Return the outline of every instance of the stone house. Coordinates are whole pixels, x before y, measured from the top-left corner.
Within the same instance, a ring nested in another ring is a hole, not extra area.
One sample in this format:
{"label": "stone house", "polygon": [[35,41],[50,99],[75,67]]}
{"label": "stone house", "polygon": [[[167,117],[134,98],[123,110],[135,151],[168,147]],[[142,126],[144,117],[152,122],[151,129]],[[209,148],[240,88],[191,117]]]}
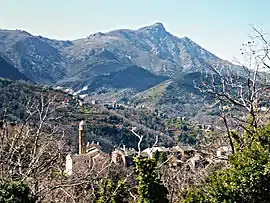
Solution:
{"label": "stone house", "polygon": [[120,149],[115,149],[115,150],[111,152],[111,161],[115,164],[120,165],[124,167],[134,166],[132,165],[134,165],[133,160],[133,159],[137,154],[136,150],[132,148],[131,149],[127,149],[124,147],[123,149],[119,148]]}
{"label": "stone house", "polygon": [[142,151],[141,155],[144,156],[145,156],[152,159],[153,157],[154,159],[154,154],[157,152],[169,152],[169,149],[168,149],[164,147],[153,147],[151,148],[147,148]]}
{"label": "stone house", "polygon": [[69,175],[77,174],[78,175],[84,175],[88,173],[90,173],[94,171],[99,171],[103,169],[108,164],[110,160],[110,156],[106,153],[101,150],[101,146],[97,143],[91,142],[93,143],[85,145],[85,124],[82,120],[79,125],[79,153],[77,154],[73,154],[69,153],[66,157],[66,167],[65,172]]}
{"label": "stone house", "polygon": [[184,162],[195,155],[195,149],[193,149],[193,148],[189,146],[184,146],[185,145],[181,146],[176,146],[171,148],[171,150],[176,157],[180,159],[180,160]]}
{"label": "stone house", "polygon": [[90,172],[99,171],[104,168],[105,168],[108,163],[109,163],[110,157],[109,155],[105,153],[98,149],[96,149],[88,153],[82,154],[77,154],[71,155],[73,154],[68,154],[66,157],[66,173],[69,175],[75,174],[80,175],[84,175]]}

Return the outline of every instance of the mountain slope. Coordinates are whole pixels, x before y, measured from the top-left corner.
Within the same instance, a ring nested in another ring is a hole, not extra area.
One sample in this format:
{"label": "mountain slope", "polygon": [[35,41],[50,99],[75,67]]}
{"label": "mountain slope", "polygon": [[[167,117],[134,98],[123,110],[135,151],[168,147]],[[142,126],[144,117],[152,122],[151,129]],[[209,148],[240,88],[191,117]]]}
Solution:
{"label": "mountain slope", "polygon": [[129,88],[134,89],[138,91],[142,91],[151,87],[157,84],[158,84],[166,79],[166,77],[161,76],[157,76],[151,73],[144,69],[137,66],[130,66],[126,68],[117,72],[114,72],[107,75],[102,75],[95,78],[90,84],[90,88],[94,90],[97,88],[102,88],[100,87],[109,88],[122,89]]}
{"label": "mountain slope", "polygon": [[181,117],[188,118],[191,123],[195,124],[197,123],[210,125],[219,130],[221,125],[223,127],[221,120],[219,118],[219,111],[218,107],[211,106],[212,98],[208,96],[203,94],[198,90],[194,88],[193,81],[199,82],[201,77],[201,73],[197,72],[193,73],[188,73],[182,75],[176,79],[167,80],[160,84],[145,91],[140,92],[129,98],[125,98],[125,102],[128,102],[132,105],[136,105],[138,109],[140,107],[149,109],[153,111],[158,110],[158,112],[163,114],[172,118]]}
{"label": "mountain slope", "polygon": [[175,116],[194,117],[201,108],[207,103],[208,99],[203,96],[195,87],[194,89],[193,81],[200,79],[200,73],[198,72],[192,73],[184,74],[176,79],[168,80],[158,85],[143,92],[138,93],[131,98],[131,102],[139,106],[143,105],[154,110],[157,109],[161,112],[171,116]]}
{"label": "mountain slope", "polygon": [[116,30],[105,33],[98,33],[92,34],[85,38],[72,41],[64,41],[49,39],[39,36],[34,36],[26,32],[17,30],[13,31],[9,30],[0,30],[0,53],[11,61],[14,66],[31,79],[39,83],[60,84],[66,84],[68,88],[73,88],[79,84],[90,85],[89,77],[100,76],[119,71],[130,66],[136,66],[147,70],[154,74],[175,78],[183,72],[189,73],[199,71],[208,71],[210,67],[219,64],[220,68],[226,65],[233,65],[228,62],[221,59],[199,46],[187,37],[179,38],[169,33],[160,22],[135,30],[124,29]]}
{"label": "mountain slope", "polygon": [[42,37],[38,36],[34,36],[24,31],[16,30],[0,30],[0,55],[4,56],[9,59],[13,65],[25,75],[32,80],[39,83],[55,83],[58,79],[62,78],[65,73],[66,69],[66,65],[65,56],[61,52],[62,45],[56,46],[56,44],[61,44],[63,41],[52,40],[48,40]]}
{"label": "mountain slope", "polygon": [[188,38],[187,37],[179,38],[167,32],[161,23],[157,23],[137,30],[127,30],[129,29],[116,30],[106,33],[99,33],[91,35],[87,38],[76,40],[73,42],[73,46],[68,47],[64,50],[71,56],[82,57],[84,61],[91,60],[89,57],[89,50],[93,51],[97,49],[103,48],[114,54],[118,61],[123,61],[123,60],[144,68],[154,73],[174,77],[181,72],[191,72],[204,70],[215,64],[219,64],[223,66],[230,63],[219,58],[201,47]]}
{"label": "mountain slope", "polygon": [[[126,117],[114,111],[110,111],[101,105],[85,105],[81,107],[78,99],[74,98],[74,96],[61,91],[46,87],[31,84],[21,81],[12,81],[0,79],[0,120],[6,119],[9,122],[13,122],[24,123],[26,119],[30,122],[36,123],[37,115],[33,113],[29,121],[29,109],[35,111],[39,108],[40,100],[41,98],[46,101],[49,99],[54,99],[50,106],[49,115],[49,119],[45,121],[47,127],[56,125],[61,127],[61,133],[63,129],[65,134],[64,138],[70,146],[72,150],[77,151],[78,137],[78,124],[81,120],[85,120],[87,135],[87,141],[90,142],[94,141],[99,142],[104,149],[109,151],[120,144],[124,144],[128,147],[132,147],[137,148],[138,139],[130,130],[131,127],[137,127],[138,133],[143,134],[145,139],[141,146],[144,148],[154,145],[156,135],[159,135],[159,143],[170,147],[173,143],[173,138],[164,133],[161,137],[161,130],[165,131],[162,123],[158,123],[155,125],[157,129],[153,128],[155,126],[148,126],[141,122],[137,117],[133,118]],[[150,112],[141,112],[142,120],[157,119],[153,116],[147,114]],[[124,112],[128,110],[123,110]]]}
{"label": "mountain slope", "polygon": [[2,78],[6,78],[12,80],[22,80],[29,81],[29,79],[24,75],[20,72],[14,67],[1,57],[0,58],[0,77]]}

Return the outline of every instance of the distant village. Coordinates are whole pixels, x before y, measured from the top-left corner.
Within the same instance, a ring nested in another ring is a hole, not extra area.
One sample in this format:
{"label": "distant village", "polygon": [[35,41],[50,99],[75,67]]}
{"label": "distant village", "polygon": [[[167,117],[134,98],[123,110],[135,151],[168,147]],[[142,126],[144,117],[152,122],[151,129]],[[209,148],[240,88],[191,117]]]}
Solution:
{"label": "distant village", "polygon": [[139,156],[151,159],[158,156],[162,153],[166,158],[163,163],[173,168],[178,169],[184,165],[186,165],[192,170],[196,170],[201,169],[208,165],[212,162],[222,162],[226,160],[231,153],[229,146],[223,146],[218,148],[215,153],[210,153],[207,151],[199,151],[189,146],[179,145],[168,148],[162,146],[158,146],[158,143],[151,147],[145,149],[140,152],[133,148],[126,148],[125,145],[119,146],[109,153],[102,150],[102,146],[97,142],[93,141],[90,143],[86,141],[86,134],[85,129],[86,129],[84,121],[79,122],[78,138],[79,148],[78,152],[74,154],[70,153],[66,156],[66,173],[69,175],[81,173],[92,169],[96,166],[100,169],[101,167],[106,165],[110,162],[119,166],[128,168],[129,167],[134,166],[133,161],[134,157],[139,155]]}
{"label": "distant village", "polygon": [[[99,168],[106,165],[110,162],[119,166],[128,168],[135,165],[133,163],[133,158],[138,155],[142,157],[149,158],[151,159],[158,156],[159,154],[163,154],[166,158],[165,163],[172,168],[178,169],[184,165],[189,167],[191,171],[201,169],[213,162],[225,162],[231,153],[230,147],[226,145],[217,148],[214,153],[207,151],[193,149],[193,147],[179,144],[169,148],[163,146],[159,146],[158,143],[151,147],[145,149],[140,152],[133,148],[126,148],[124,144],[119,146],[109,153],[102,150],[102,146],[97,141],[86,142],[86,129],[84,121],[81,121],[79,125],[78,136],[79,149],[77,153],[69,153],[66,157],[66,168],[65,170],[68,175],[72,175],[74,173],[81,173],[97,166]],[[129,102],[125,103],[119,103],[115,100],[111,101],[84,100],[85,97],[73,96],[76,101],[78,106],[82,107],[90,105],[100,105],[109,110],[123,110],[127,108],[131,108],[148,109],[154,111],[143,105],[131,105]],[[211,125],[200,124],[196,124],[198,128],[207,132],[214,131]],[[157,111],[152,112],[158,117],[163,118],[169,118],[166,114],[160,113]],[[184,122],[188,122],[188,119],[184,117],[177,117],[176,119]],[[177,129],[168,129],[173,131]]]}

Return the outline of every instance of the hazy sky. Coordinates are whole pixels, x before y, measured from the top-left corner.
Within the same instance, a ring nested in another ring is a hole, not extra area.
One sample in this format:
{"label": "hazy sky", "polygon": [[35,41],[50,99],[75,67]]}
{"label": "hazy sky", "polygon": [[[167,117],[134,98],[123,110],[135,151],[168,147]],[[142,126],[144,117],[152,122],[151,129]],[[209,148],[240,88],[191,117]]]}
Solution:
{"label": "hazy sky", "polygon": [[228,60],[240,56],[239,50],[242,43],[245,43],[251,30],[248,24],[254,24],[258,26],[264,25],[266,31],[270,34],[269,24],[270,14],[270,0],[162,0],[0,0],[0,28],[5,29],[23,29],[35,34],[39,34],[48,37],[59,39],[74,39],[84,37],[92,33],[100,31],[105,32],[113,29],[124,28],[129,28],[134,29],[157,22],[162,22],[167,30],[175,35],[180,37],[187,36],[200,45],[218,56]]}

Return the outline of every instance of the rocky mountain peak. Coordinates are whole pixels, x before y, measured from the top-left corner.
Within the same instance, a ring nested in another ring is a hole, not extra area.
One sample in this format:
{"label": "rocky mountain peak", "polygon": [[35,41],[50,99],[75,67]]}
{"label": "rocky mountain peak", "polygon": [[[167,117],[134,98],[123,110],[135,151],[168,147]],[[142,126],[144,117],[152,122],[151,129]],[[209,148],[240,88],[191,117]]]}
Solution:
{"label": "rocky mountain peak", "polygon": [[137,30],[139,32],[145,32],[151,34],[157,33],[162,34],[167,33],[166,29],[165,28],[162,23],[158,22],[157,22],[153,24],[148,26],[143,27]]}
{"label": "rocky mountain peak", "polygon": [[157,22],[152,25],[149,26],[152,27],[153,27],[161,31],[166,31],[166,30],[163,24],[159,22]]}

